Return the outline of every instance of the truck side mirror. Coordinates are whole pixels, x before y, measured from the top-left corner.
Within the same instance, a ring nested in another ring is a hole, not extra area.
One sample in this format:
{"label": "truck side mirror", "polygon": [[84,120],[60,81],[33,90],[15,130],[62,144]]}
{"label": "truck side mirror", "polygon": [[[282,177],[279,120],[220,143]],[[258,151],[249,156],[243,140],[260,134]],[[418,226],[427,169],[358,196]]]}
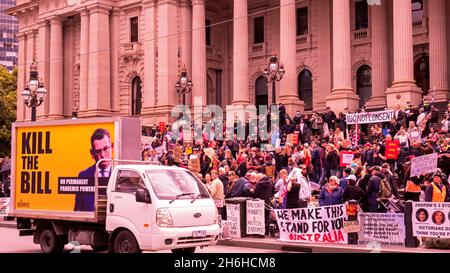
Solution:
{"label": "truck side mirror", "polygon": [[137,189],[136,194],[136,202],[141,203],[146,203],[150,204],[151,202],[151,200],[149,192],[147,189]]}

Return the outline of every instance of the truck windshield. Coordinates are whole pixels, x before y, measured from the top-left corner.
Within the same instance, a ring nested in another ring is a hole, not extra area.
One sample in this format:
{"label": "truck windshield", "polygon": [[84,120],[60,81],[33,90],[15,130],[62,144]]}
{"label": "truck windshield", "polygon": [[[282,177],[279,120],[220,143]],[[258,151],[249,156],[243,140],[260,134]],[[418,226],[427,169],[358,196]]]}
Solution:
{"label": "truck windshield", "polygon": [[180,199],[206,198],[209,198],[209,195],[204,187],[199,180],[196,179],[193,175],[188,172],[180,170],[163,170],[159,171],[151,170],[147,170],[146,174],[149,180],[156,195],[160,199],[164,199],[171,200],[175,198]]}

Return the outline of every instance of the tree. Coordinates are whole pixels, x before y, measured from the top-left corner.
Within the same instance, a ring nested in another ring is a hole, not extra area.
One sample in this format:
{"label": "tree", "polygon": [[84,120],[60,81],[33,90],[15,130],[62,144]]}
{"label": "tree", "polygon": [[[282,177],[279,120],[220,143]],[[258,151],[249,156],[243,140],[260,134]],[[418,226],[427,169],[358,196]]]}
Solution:
{"label": "tree", "polygon": [[16,101],[17,79],[17,68],[14,68],[12,73],[8,71],[5,67],[0,65],[0,155],[10,155],[11,147],[11,127],[12,123],[16,120],[16,112],[17,106]]}

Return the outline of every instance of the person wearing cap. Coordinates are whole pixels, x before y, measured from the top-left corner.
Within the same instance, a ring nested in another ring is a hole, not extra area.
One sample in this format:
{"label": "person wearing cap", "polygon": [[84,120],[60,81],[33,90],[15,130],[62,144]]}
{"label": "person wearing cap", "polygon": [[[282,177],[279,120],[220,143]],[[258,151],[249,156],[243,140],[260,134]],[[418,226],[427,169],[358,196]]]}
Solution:
{"label": "person wearing cap", "polygon": [[344,191],[343,194],[343,201],[346,202],[351,200],[355,200],[359,203],[364,199],[365,195],[365,193],[360,187],[356,186],[356,183],[357,179],[355,175],[350,175],[346,177],[346,178],[348,185]]}
{"label": "person wearing cap", "polygon": [[367,193],[368,208],[368,212],[383,212],[379,209],[378,202],[378,193],[382,182],[381,181],[384,177],[384,176],[381,172],[381,168],[377,166],[372,168],[372,175],[367,186]]}
{"label": "person wearing cap", "polygon": [[348,168],[345,168],[343,172],[343,176],[340,180],[339,184],[343,191],[345,191],[346,188],[348,184],[347,177],[351,175],[352,171],[352,169],[347,167]]}
{"label": "person wearing cap", "polygon": [[433,181],[426,187],[425,194],[425,202],[446,202],[447,192],[447,188],[443,185],[442,181],[442,177],[440,173],[437,172],[433,174]]}

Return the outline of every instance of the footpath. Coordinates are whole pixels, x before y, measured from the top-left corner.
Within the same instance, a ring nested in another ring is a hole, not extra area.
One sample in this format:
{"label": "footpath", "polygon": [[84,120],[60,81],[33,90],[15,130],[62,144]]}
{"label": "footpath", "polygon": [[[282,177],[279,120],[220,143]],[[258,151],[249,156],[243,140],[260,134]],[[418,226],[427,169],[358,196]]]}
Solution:
{"label": "footpath", "polygon": [[[342,244],[310,243],[287,242],[281,241],[276,238],[268,237],[264,238],[246,237],[241,238],[225,239],[219,240],[218,245],[224,246],[248,248],[262,249],[304,253],[445,253],[449,254],[450,250],[427,249],[422,246],[416,248],[392,247],[388,248],[374,244],[367,247],[363,246]],[[0,228],[9,228],[16,229],[16,221],[6,221],[2,218],[0,218]]]}

